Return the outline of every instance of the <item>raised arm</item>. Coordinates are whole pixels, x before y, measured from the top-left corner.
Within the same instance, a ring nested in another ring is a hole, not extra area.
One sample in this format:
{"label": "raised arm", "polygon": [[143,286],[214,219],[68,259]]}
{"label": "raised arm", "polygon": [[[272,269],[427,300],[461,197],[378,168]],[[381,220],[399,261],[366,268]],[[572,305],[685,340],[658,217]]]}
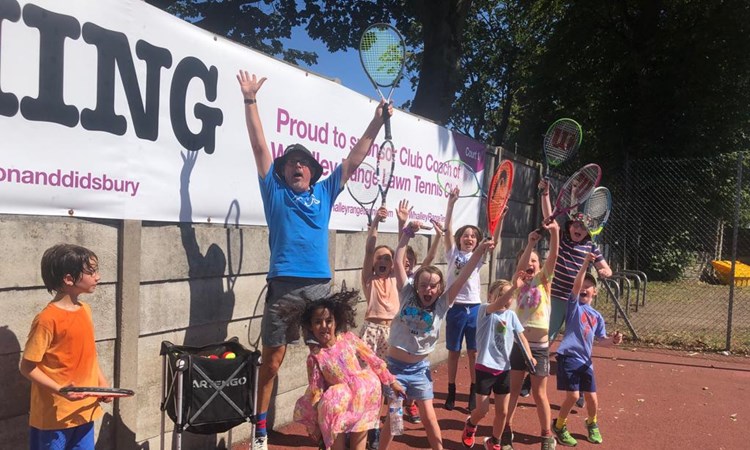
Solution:
{"label": "raised arm", "polygon": [[459,292],[481,260],[486,252],[494,247],[494,241],[487,239],[482,241],[472,254],[471,258],[461,270],[455,280],[448,288],[448,305],[452,306],[456,296]]}
{"label": "raised arm", "polygon": [[404,264],[404,257],[408,243],[415,236],[417,231],[421,229],[429,229],[429,226],[423,224],[419,221],[412,221],[404,228],[396,250],[394,263],[396,280],[399,291],[407,284],[408,278]]}
{"label": "raised arm", "polygon": [[[346,158],[342,162],[342,173],[341,186],[342,188],[367,155],[379,131],[383,124],[383,109],[384,101],[381,101],[376,110],[374,116],[368,125],[365,131],[359,140],[352,149]],[[392,105],[389,105],[388,114],[392,115],[393,109]]]}
{"label": "raised arm", "polygon": [[610,267],[605,259],[601,259],[600,261],[594,263],[597,271],[598,276],[601,278],[608,278],[612,276],[612,271]]}
{"label": "raised arm", "polygon": [[266,176],[270,168],[273,159],[268,147],[259,116],[256,94],[266,80],[265,77],[258,79],[255,74],[251,75],[245,70],[240,70],[237,77],[244,100],[246,125],[257,169],[258,174],[262,179]]}
{"label": "raised arm", "polygon": [[454,188],[449,194],[444,227],[445,234],[444,237],[444,242],[446,254],[450,254],[453,250],[455,244],[453,236],[452,221],[452,215],[454,207],[460,193],[459,188]]}
{"label": "raised arm", "polygon": [[396,213],[398,220],[398,239],[400,239],[402,235],[402,231],[408,221],[411,212],[413,208],[409,206],[409,203],[407,199],[402,199],[399,203]]}
{"label": "raised arm", "polygon": [[[550,235],[550,247],[548,255],[544,265],[543,277],[547,278],[554,273],[556,263],[559,251],[560,232],[558,223],[555,220],[543,227],[548,230]],[[549,279],[544,279],[545,284],[549,282]]]}
{"label": "raised arm", "polygon": [[496,300],[488,305],[486,309],[486,314],[490,314],[495,312],[501,309],[509,303],[515,292],[523,286],[525,277],[526,276],[525,272],[517,272],[514,276],[511,282],[511,286],[509,290],[503,294],[499,296]]}
{"label": "raised arm", "polygon": [[521,271],[525,271],[528,267],[531,254],[534,250],[538,242],[541,238],[541,234],[534,230],[528,236],[527,244],[524,251],[518,259],[517,265],[516,272]]}
{"label": "raised arm", "polygon": [[369,227],[366,242],[364,258],[361,276],[362,286],[364,286],[368,283],[373,272],[373,258],[377,241],[379,223],[387,217],[388,212],[385,207],[380,207],[377,212],[376,216],[373,220]]}
{"label": "raised arm", "polygon": [[584,260],[579,271],[576,276],[571,293],[577,297],[581,292],[586,273],[588,272],[588,268],[591,262],[595,259],[595,255],[593,253],[589,253]]}
{"label": "raised arm", "polygon": [[541,200],[542,214],[544,218],[549,218],[552,214],[552,208],[550,196],[550,187],[549,180],[542,178],[538,186],[541,192]]}
{"label": "raised arm", "polygon": [[439,248],[443,242],[443,237],[444,231],[442,225],[438,222],[432,219],[431,222],[435,231],[435,235],[431,243],[427,253],[421,264],[423,266],[431,265],[435,258],[437,254]]}

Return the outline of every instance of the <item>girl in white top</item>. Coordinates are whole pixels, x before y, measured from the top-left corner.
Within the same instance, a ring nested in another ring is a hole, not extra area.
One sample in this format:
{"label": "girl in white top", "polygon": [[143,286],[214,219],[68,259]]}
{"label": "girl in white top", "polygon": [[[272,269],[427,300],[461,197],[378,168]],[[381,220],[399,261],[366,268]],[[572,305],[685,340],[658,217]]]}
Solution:
{"label": "girl in white top", "polygon": [[[454,305],[448,312],[446,319],[446,347],[449,352],[448,363],[448,392],[444,407],[450,411],[455,408],[456,383],[457,369],[464,339],[467,347],[468,366],[472,369],[475,365],[477,352],[476,337],[477,313],[481,302],[480,271],[483,264],[481,261],[473,271],[470,277],[462,286],[456,297]],[[456,187],[449,195],[446,213],[444,239],[446,260],[448,264],[447,274],[448,284],[452,284],[460,270],[467,264],[482,239],[482,233],[478,227],[473,225],[465,225],[459,228],[454,235],[452,229],[452,213],[460,192]],[[468,400],[468,410],[473,410],[475,406],[475,384],[476,380],[474,370],[470,370],[471,383]],[[493,241],[497,241],[502,226],[497,226]]]}

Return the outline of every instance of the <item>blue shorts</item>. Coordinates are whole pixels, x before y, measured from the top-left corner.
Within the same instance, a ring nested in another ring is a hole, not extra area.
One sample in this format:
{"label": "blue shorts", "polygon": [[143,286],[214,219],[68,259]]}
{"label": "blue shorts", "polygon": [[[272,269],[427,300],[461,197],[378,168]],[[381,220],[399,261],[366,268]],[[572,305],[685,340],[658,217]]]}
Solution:
{"label": "blue shorts", "polygon": [[41,430],[30,426],[29,437],[29,446],[30,450],[95,450],[94,427],[94,423],[90,422],[85,424],[70,428],[55,430]]}
{"label": "blue shorts", "polygon": [[592,363],[590,361],[584,364],[580,361],[563,355],[557,355],[557,390],[562,391],[596,392],[596,387]]}
{"label": "blue shorts", "polygon": [[446,348],[450,351],[461,351],[462,347],[462,342],[465,337],[467,350],[477,350],[476,339],[477,315],[480,304],[454,304],[448,311],[446,317]]}
{"label": "blue shorts", "polygon": [[388,369],[396,378],[397,380],[405,390],[408,398],[412,400],[432,400],[434,397],[432,380],[430,370],[430,365],[429,360],[425,359],[417,363],[411,364],[388,357],[386,360]]}

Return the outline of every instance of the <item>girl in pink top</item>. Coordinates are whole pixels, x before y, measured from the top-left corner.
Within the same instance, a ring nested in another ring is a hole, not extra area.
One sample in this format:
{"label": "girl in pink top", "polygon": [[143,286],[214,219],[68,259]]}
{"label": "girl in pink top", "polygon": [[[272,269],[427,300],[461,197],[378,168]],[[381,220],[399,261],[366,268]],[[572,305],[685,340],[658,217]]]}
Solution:
{"label": "girl in pink top", "polygon": [[[360,339],[348,330],[354,327],[355,305],[359,298],[358,290],[334,294],[328,297],[308,302],[299,320],[302,324],[315,338],[317,345],[313,345],[307,358],[308,388],[295,405],[294,420],[304,425],[311,436],[323,442],[326,449],[344,449],[346,433],[350,434],[350,449],[365,450],[366,432],[378,425],[380,408],[383,402],[381,385],[389,385],[396,395],[405,395],[404,390],[387,369],[385,363]],[[361,365],[360,360],[366,363],[366,368]],[[299,318],[300,314],[289,314]]]}

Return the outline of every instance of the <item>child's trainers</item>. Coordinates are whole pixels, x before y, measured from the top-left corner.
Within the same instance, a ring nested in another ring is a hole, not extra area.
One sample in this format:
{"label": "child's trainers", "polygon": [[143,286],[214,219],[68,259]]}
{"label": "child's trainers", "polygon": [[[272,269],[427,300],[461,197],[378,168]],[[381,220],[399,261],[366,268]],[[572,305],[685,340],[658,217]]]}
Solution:
{"label": "child's trainers", "polygon": [[565,446],[573,447],[577,445],[577,440],[574,438],[572,436],[565,425],[560,429],[553,425],[552,429],[560,443]]}
{"label": "child's trainers", "polygon": [[489,437],[488,437],[484,439],[484,446],[485,450],[501,450],[501,445],[498,443],[493,443],[493,439]]}
{"label": "child's trainers", "polygon": [[475,443],[475,435],[477,428],[476,426],[469,426],[469,418],[467,418],[463,431],[462,436],[462,442],[465,448],[472,448]]}
{"label": "child's trainers", "polygon": [[500,442],[501,450],[513,450],[512,444],[514,437],[512,430],[506,428],[501,435]]}
{"label": "child's trainers", "polygon": [[410,422],[416,424],[421,423],[421,419],[418,408],[415,402],[413,402],[406,407],[406,413],[404,416],[405,419]]}
{"label": "child's trainers", "polygon": [[541,445],[541,450],[555,450],[557,442],[553,436],[548,436],[550,437],[543,437],[542,440],[543,438]]}
{"label": "child's trainers", "polygon": [[592,443],[601,444],[603,440],[598,427],[597,423],[590,424],[586,423],[588,431],[588,441]]}

